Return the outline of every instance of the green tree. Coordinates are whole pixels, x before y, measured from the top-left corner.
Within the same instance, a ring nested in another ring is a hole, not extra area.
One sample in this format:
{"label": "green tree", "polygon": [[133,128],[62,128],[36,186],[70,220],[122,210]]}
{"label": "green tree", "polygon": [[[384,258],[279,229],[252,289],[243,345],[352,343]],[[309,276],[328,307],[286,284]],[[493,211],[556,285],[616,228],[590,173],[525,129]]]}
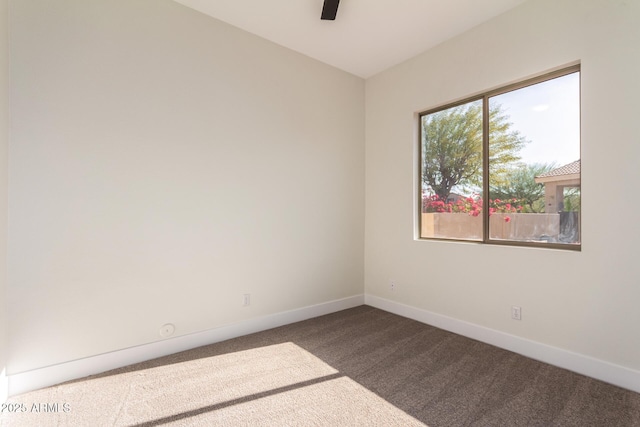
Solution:
{"label": "green tree", "polygon": [[580,187],[572,187],[570,188],[565,188],[563,196],[564,196],[563,204],[564,204],[564,212],[580,211],[581,194]]}
{"label": "green tree", "polygon": [[[422,174],[423,186],[428,187],[443,200],[447,199],[454,186],[480,188],[482,177],[483,138],[482,109],[482,101],[473,102],[434,113],[422,117]],[[517,154],[527,142],[517,131],[511,129],[511,124],[499,105],[495,104],[489,108],[489,160],[492,175],[499,177],[508,170],[508,166],[521,159]]]}
{"label": "green tree", "polygon": [[544,202],[540,203],[544,198],[544,185],[535,182],[535,177],[556,168],[556,163],[544,164],[537,163],[531,164],[524,164],[520,163],[503,171],[500,176],[501,180],[494,180],[492,174],[490,177],[490,199],[518,199],[519,203],[522,203],[526,212],[544,212]]}

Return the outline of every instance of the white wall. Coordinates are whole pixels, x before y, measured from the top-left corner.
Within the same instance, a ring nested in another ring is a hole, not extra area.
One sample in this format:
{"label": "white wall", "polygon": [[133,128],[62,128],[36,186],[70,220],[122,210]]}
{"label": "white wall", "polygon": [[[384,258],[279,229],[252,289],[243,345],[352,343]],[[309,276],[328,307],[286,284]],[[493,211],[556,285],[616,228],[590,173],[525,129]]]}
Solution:
{"label": "white wall", "polygon": [[6,299],[7,271],[7,226],[7,154],[9,134],[9,106],[8,93],[9,83],[8,14],[8,0],[0,0],[0,402],[4,402],[7,396],[8,386],[6,379],[5,371],[8,354],[7,341],[7,323],[8,319],[6,311],[8,307]]}
{"label": "white wall", "polygon": [[[637,223],[640,145],[639,102],[640,92],[640,2],[616,0],[534,0],[402,64],[366,81],[366,183],[365,294],[516,336],[638,371],[640,367],[640,309],[640,264],[637,259],[640,230]],[[583,240],[581,252],[491,246],[476,244],[414,240],[417,128],[415,113],[579,61],[582,65],[582,224]],[[521,305],[523,321],[510,320],[510,306]],[[389,280],[397,281],[394,293],[389,288]]]}
{"label": "white wall", "polygon": [[[13,374],[159,340],[158,329],[165,322],[175,322],[177,336],[359,294],[364,281],[367,294],[633,369],[640,370],[639,266],[633,254],[640,231],[635,223],[640,128],[638,124],[640,13],[638,2],[615,0],[539,0],[530,2],[428,52],[366,81],[366,97],[363,81],[214,20],[168,0],[57,1],[21,0],[11,2],[11,141],[9,149],[9,272],[8,299],[10,327],[9,373]],[[581,253],[414,240],[416,112],[578,61],[582,64],[583,249]],[[0,224],[6,211],[3,147],[8,135],[5,84],[0,87]],[[0,70],[6,71],[7,54],[5,34],[0,37]],[[523,306],[523,321],[510,321],[510,305]],[[252,293],[252,306],[240,308],[242,293]],[[5,266],[2,250],[4,227],[0,227],[0,266]],[[7,0],[0,0],[0,21],[5,19]],[[397,282],[394,293],[387,288],[390,280]],[[366,158],[366,211],[364,195]]]}
{"label": "white wall", "polygon": [[[176,336],[363,293],[364,197],[364,81],[212,19],[169,0],[54,1],[24,0],[11,2],[12,135],[9,155],[9,295],[11,324],[9,370],[11,374],[159,340],[159,327],[168,321],[176,324]],[[251,307],[241,308],[243,292],[252,294]]]}

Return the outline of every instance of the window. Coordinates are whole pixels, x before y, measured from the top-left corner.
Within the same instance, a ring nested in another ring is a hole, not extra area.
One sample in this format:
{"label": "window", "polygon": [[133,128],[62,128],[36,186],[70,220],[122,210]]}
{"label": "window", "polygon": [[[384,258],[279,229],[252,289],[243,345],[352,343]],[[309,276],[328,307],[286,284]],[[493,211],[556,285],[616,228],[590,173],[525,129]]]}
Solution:
{"label": "window", "polygon": [[580,249],[581,168],[580,163],[580,69],[576,66],[483,94],[477,97],[420,114],[420,238],[466,240],[497,244]]}

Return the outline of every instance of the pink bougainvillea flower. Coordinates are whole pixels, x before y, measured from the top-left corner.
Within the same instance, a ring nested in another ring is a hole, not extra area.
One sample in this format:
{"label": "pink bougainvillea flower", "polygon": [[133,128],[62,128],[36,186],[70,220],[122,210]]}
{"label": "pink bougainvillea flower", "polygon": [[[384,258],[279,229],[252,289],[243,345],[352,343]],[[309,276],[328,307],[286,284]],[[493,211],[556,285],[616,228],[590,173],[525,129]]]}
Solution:
{"label": "pink bougainvillea flower", "polygon": [[[477,216],[481,215],[484,205],[482,197],[476,194],[469,196],[461,197],[454,201],[449,203],[435,194],[431,195],[423,191],[423,210],[426,214],[427,212],[450,213],[466,213],[473,216]],[[523,200],[512,198],[503,200],[499,199],[489,199],[489,215],[496,213],[502,213],[511,214],[523,212],[525,208],[520,204]],[[511,220],[505,220],[507,223]]]}
{"label": "pink bougainvillea flower", "polygon": [[505,216],[504,219],[506,223],[507,221],[507,223],[511,221],[511,218],[509,216]]}

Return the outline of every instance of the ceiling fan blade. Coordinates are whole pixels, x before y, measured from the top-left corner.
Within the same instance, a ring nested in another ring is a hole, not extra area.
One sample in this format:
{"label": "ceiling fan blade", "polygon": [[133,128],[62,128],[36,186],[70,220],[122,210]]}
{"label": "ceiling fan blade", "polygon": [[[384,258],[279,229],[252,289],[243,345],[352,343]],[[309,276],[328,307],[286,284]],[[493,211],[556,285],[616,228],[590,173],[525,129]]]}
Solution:
{"label": "ceiling fan blade", "polygon": [[323,20],[335,20],[339,3],[340,0],[325,0],[322,11],[321,18]]}

